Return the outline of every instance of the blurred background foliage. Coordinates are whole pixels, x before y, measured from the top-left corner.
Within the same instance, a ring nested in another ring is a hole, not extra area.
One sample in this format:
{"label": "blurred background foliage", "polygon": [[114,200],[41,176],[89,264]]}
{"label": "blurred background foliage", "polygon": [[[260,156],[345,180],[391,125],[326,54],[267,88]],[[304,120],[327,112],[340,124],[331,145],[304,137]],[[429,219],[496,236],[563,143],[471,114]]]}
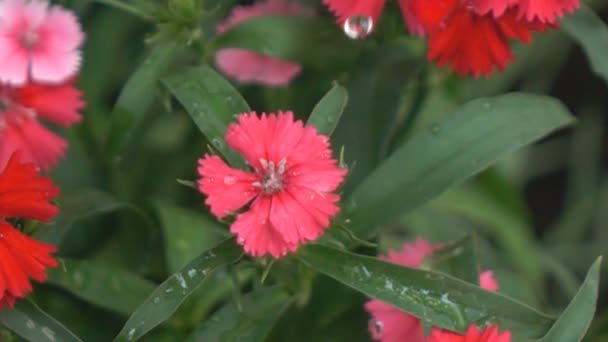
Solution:
{"label": "blurred background foliage", "polygon": [[[345,196],[401,144],[422,133],[435,129],[435,124],[470,99],[516,91],[549,95],[560,99],[577,118],[577,124],[523,148],[476,176],[402,217],[387,224],[373,240],[379,244],[379,254],[419,235],[438,242],[457,240],[473,234],[482,268],[495,270],[502,292],[546,312],[559,314],[578,290],[586,271],[595,258],[608,252],[608,170],[608,95],[607,79],[592,69],[583,48],[563,29],[536,35],[533,45],[515,45],[516,61],[504,72],[485,79],[463,79],[424,61],[424,42],[407,36],[395,3],[389,1],[378,30],[366,41],[350,41],[343,37],[333,22],[333,17],[318,0],[301,0],[319,13],[314,26],[302,26],[330,32],[304,51],[291,47],[271,46],[279,56],[294,56],[304,64],[304,72],[285,89],[235,85],[252,108],[258,112],[291,109],[304,120],[335,80],[348,88],[350,99],[332,140],[336,151],[345,146],[344,154],[351,171],[343,192]],[[36,237],[59,244],[63,265],[51,272],[49,282],[37,287],[32,299],[43,309],[85,341],[108,341],[116,336],[131,313],[141,304],[161,281],[227,236],[226,229],[206,212],[201,194],[178,180],[193,181],[196,177],[195,162],[214,141],[207,141],[159,79],[205,61],[211,64],[217,47],[248,44],[242,40],[257,39],[236,34],[216,40],[213,36],[214,27],[237,1],[206,0],[202,11],[197,0],[154,0],[110,1],[67,0],[58,2],[77,11],[87,35],[82,68],[78,83],[86,99],[85,121],[68,131],[70,151],[52,176],[61,187],[61,214],[52,227],[39,229]],[[322,275],[313,277],[310,269],[289,259],[273,265],[267,283],[280,282],[306,294],[291,305],[279,294],[270,293],[261,312],[278,315],[269,341],[368,341],[368,316],[362,308],[367,297]],[[260,286],[260,277],[268,262],[245,261],[217,272],[192,294],[173,315],[143,338],[150,341],[213,340],[205,323],[210,316],[218,321],[234,320],[230,310],[247,310],[251,298],[240,295]],[[601,284],[598,311],[587,339],[593,341],[608,340],[606,284]],[[606,20],[608,16],[608,2],[600,0],[589,4]],[[608,63],[608,38],[605,33],[596,44],[604,43],[604,63]],[[374,247],[358,247],[357,253],[376,255]],[[236,331],[256,322],[232,323]],[[223,303],[235,300],[238,308],[223,307]],[[2,338],[19,339],[5,331]]]}

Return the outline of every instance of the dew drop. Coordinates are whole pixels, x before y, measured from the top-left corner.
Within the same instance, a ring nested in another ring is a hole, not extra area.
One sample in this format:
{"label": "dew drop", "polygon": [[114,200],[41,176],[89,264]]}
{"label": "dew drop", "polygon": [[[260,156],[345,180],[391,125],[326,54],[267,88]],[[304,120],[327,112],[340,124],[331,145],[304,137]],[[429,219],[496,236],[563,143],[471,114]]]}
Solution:
{"label": "dew drop", "polygon": [[343,27],[344,32],[349,38],[354,39],[362,39],[368,36],[372,31],[374,27],[373,19],[368,16],[355,15],[350,17],[345,20]]}
{"label": "dew drop", "polygon": [[376,320],[375,319],[370,322],[370,323],[376,335],[381,335],[383,331],[384,326],[382,321]]}
{"label": "dew drop", "polygon": [[36,324],[31,319],[27,319],[26,324],[26,326],[30,329],[34,329],[36,328]]}
{"label": "dew drop", "polygon": [[223,144],[221,140],[217,138],[213,138],[212,140],[212,144],[217,147],[219,148],[222,147]]}
{"label": "dew drop", "polygon": [[158,297],[154,297],[153,302],[155,304],[159,304],[160,302],[160,298]]}
{"label": "dew drop", "polygon": [[228,186],[234,185],[236,182],[236,178],[234,176],[228,175],[229,176],[225,176],[223,180],[224,184]]}
{"label": "dew drop", "polygon": [[238,243],[242,245],[245,243],[245,239],[241,237],[240,236],[237,240]]}
{"label": "dew drop", "polygon": [[441,131],[441,127],[438,125],[433,125],[431,128],[431,133],[434,135],[438,135]]}

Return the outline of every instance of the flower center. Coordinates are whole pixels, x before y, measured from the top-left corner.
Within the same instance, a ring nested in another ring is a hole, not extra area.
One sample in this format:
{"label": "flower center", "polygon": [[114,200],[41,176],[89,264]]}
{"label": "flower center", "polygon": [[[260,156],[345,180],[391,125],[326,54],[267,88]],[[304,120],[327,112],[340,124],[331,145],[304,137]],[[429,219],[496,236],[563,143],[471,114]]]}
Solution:
{"label": "flower center", "polygon": [[286,159],[282,159],[277,165],[272,161],[268,161],[264,158],[260,158],[260,163],[263,170],[261,180],[253,183],[253,186],[261,188],[262,192],[266,195],[271,195],[279,191],[283,190],[284,186],[284,175],[286,171],[287,162]]}
{"label": "flower center", "polygon": [[29,50],[33,49],[38,42],[39,38],[38,34],[32,31],[26,31],[21,38],[21,42],[24,47]]}

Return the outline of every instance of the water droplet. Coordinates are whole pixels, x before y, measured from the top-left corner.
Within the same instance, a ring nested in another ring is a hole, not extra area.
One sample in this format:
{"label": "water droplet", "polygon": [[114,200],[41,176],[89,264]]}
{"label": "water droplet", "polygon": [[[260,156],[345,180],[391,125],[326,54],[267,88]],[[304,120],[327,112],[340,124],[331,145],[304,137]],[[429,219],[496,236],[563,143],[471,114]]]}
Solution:
{"label": "water droplet", "polygon": [[35,322],[30,319],[29,318],[26,322],[26,326],[30,329],[35,329],[36,327],[36,326]]}
{"label": "water droplet", "polygon": [[327,121],[328,123],[332,123],[336,122],[336,118],[332,116],[328,116],[330,117],[327,117]]}
{"label": "water droplet", "polygon": [[127,337],[129,341],[133,340],[136,330],[134,327],[133,329],[129,330],[128,335]]}
{"label": "water droplet", "polygon": [[487,101],[484,101],[482,105],[485,110],[486,108],[486,110],[491,108],[491,103]]}
{"label": "water droplet", "polygon": [[238,244],[244,245],[243,244],[245,243],[245,239],[241,237],[240,236],[237,240]]}
{"label": "water droplet", "polygon": [[440,125],[433,125],[431,128],[431,133],[434,135],[438,135],[441,131],[441,129]]}
{"label": "water droplet", "polygon": [[376,335],[381,335],[383,331],[383,322],[378,320],[372,320],[370,323]]}
{"label": "water droplet", "polygon": [[200,106],[198,102],[193,102],[192,104],[193,108],[198,108]]}
{"label": "water droplet", "polygon": [[55,332],[48,327],[43,327],[41,330],[44,335],[51,341],[55,341]]}
{"label": "water droplet", "polygon": [[188,274],[189,278],[193,278],[197,273],[198,271],[196,269],[192,269],[190,270],[189,270],[187,274]]}
{"label": "water droplet", "polygon": [[225,176],[223,180],[224,184],[228,186],[234,185],[236,182],[236,178],[234,176],[228,175],[229,176]]}
{"label": "water droplet", "polygon": [[160,302],[160,298],[158,297],[154,297],[153,302],[155,304],[159,304]]}
{"label": "water droplet", "polygon": [[223,144],[221,140],[217,138],[213,138],[212,140],[212,144],[217,147],[220,148],[224,145]]}
{"label": "water droplet", "polygon": [[373,19],[368,16],[355,15],[350,17],[345,20],[343,27],[344,32],[349,38],[354,39],[362,39],[368,36],[372,31],[374,27]]}
{"label": "water droplet", "polygon": [[84,283],[84,278],[81,272],[77,271],[73,273],[73,279],[76,286],[76,287],[81,288],[83,287]]}
{"label": "water droplet", "polygon": [[348,218],[344,220],[345,225],[346,224],[350,224],[351,223],[351,219]]}

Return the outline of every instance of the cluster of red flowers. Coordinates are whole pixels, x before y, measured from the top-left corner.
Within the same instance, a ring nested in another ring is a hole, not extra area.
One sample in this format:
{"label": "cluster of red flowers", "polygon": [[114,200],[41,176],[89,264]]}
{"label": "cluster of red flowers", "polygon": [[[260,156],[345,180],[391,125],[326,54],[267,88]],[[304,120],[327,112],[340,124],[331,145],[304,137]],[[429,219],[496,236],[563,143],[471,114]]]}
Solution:
{"label": "cluster of red flowers", "polygon": [[[406,26],[411,34],[419,36],[427,36],[429,40],[427,58],[436,61],[441,66],[449,64],[453,70],[462,75],[472,74],[476,76],[490,74],[497,68],[502,70],[514,58],[510,46],[510,40],[518,40],[524,43],[530,43],[532,39],[531,33],[535,31],[543,31],[557,26],[557,20],[566,13],[574,10],[580,6],[579,0],[548,0],[544,1],[530,0],[398,0]],[[336,14],[337,20],[347,34],[353,38],[361,38],[371,33],[378,21],[386,0],[322,0]]]}
{"label": "cluster of red flowers", "polygon": [[67,146],[66,141],[41,124],[39,118],[67,128],[81,119],[79,112],[84,106],[80,92],[72,85],[80,63],[80,46],[85,38],[73,13],[57,6],[52,6],[46,1],[16,0],[2,0],[0,4],[0,94],[0,309],[6,305],[12,307],[17,299],[26,296],[32,289],[30,279],[43,282],[46,278],[46,269],[58,265],[51,255],[57,248],[31,239],[6,219],[30,219],[48,222],[57,214],[57,208],[49,202],[58,195],[59,190],[50,179],[39,175],[40,169],[47,170],[57,163]]}

